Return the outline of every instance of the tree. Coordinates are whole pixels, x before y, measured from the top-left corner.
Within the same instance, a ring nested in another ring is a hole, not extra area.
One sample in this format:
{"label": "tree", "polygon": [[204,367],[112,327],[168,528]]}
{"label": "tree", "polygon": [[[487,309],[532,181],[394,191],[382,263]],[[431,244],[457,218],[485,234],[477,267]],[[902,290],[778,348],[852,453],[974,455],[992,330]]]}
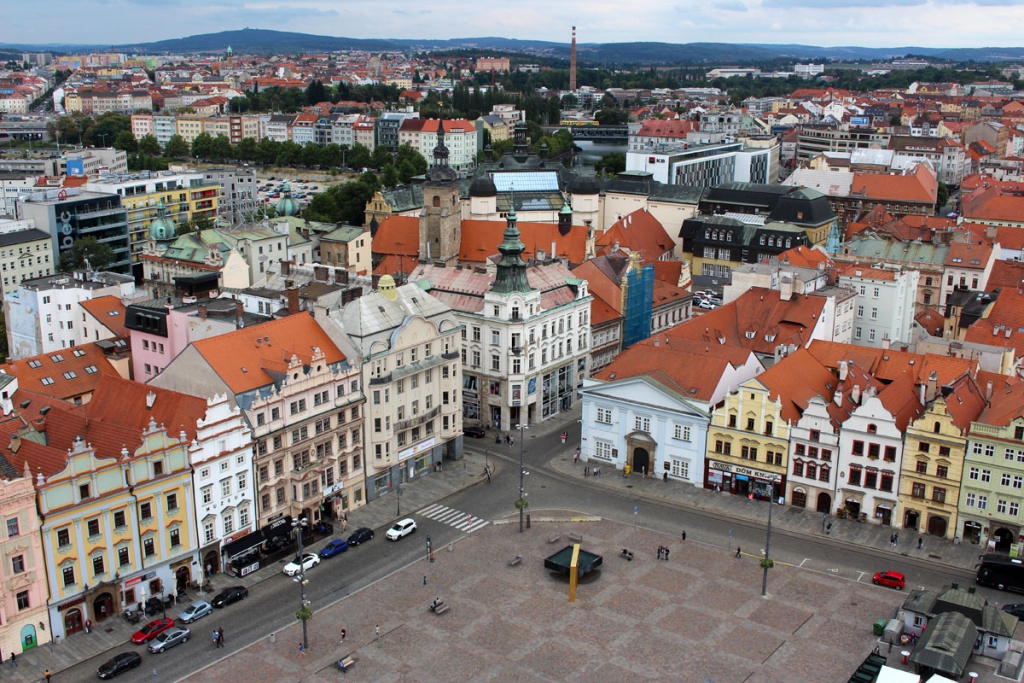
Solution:
{"label": "tree", "polygon": [[228,137],[222,134],[213,138],[211,146],[210,156],[217,161],[226,161],[235,158],[234,148],[232,146]]}
{"label": "tree", "polygon": [[422,175],[427,171],[428,163],[421,153],[408,143],[404,143],[398,147],[396,158],[400,166],[405,162],[409,162],[412,166],[414,171],[412,175]]}
{"label": "tree", "polygon": [[305,92],[306,102],[309,105],[314,105],[324,101],[327,99],[327,92],[321,80],[315,79],[310,83]]}
{"label": "tree", "polygon": [[187,143],[182,136],[175,134],[170,137],[164,151],[167,156],[176,159],[180,159],[189,156],[190,149]]}
{"label": "tree", "polygon": [[160,144],[153,134],[147,134],[138,141],[138,149],[139,153],[152,157],[159,156],[161,152]]}
{"label": "tree", "polygon": [[357,143],[348,151],[346,162],[347,166],[351,168],[358,169],[364,168],[370,166],[370,153],[367,147],[361,144]]}
{"label": "tree", "polygon": [[191,151],[191,155],[203,160],[208,160],[212,157],[214,149],[213,144],[213,138],[209,134],[204,132],[196,136],[192,143]]}
{"label": "tree", "polygon": [[390,163],[385,165],[382,171],[381,180],[382,185],[386,188],[392,188],[399,184],[399,174],[394,165]]}
{"label": "tree", "polygon": [[113,146],[118,149],[131,153],[138,151],[138,142],[130,131],[119,132],[113,142]]}
{"label": "tree", "polygon": [[940,209],[948,204],[949,196],[949,190],[947,185],[939,181],[937,191],[937,200],[936,205],[937,209]]}
{"label": "tree", "polygon": [[626,167],[626,157],[624,153],[618,152],[613,152],[605,155],[593,164],[596,172],[602,172],[607,175],[616,175],[624,171]]}
{"label": "tree", "polygon": [[560,122],[561,116],[561,111],[559,98],[556,96],[548,97],[547,106],[547,113],[548,125],[556,125]]}
{"label": "tree", "polygon": [[628,113],[620,109],[611,109],[605,108],[595,113],[595,119],[601,125],[621,125],[628,122]]}
{"label": "tree", "polygon": [[85,262],[87,258],[93,271],[104,271],[114,260],[114,253],[109,245],[98,241],[95,237],[88,236],[74,240],[71,247],[60,254],[60,271],[69,273],[76,269],[85,267]]}
{"label": "tree", "polygon": [[253,161],[257,160],[258,144],[254,138],[246,137],[241,140],[235,148],[235,154],[238,159],[245,161]]}

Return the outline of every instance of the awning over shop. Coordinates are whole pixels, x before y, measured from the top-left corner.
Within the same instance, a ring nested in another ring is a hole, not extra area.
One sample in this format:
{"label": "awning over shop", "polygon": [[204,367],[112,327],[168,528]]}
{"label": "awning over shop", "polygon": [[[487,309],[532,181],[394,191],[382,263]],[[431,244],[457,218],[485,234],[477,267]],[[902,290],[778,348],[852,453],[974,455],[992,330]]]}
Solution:
{"label": "awning over shop", "polygon": [[253,532],[243,537],[224,546],[223,552],[227,556],[229,560],[241,555],[262,543],[265,539],[261,532]]}

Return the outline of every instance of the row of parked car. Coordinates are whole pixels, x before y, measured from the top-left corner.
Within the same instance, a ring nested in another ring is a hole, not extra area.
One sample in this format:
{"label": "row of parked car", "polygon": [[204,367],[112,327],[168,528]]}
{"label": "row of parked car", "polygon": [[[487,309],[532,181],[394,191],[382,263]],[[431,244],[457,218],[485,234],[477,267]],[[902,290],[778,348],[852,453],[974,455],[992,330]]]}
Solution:
{"label": "row of parked car", "polygon": [[[249,589],[239,585],[226,588],[209,601],[201,600],[193,601],[180,612],[177,618],[183,625],[179,626],[174,618],[153,619],[132,635],[131,640],[136,645],[146,644],[149,651],[155,655],[191,639],[191,630],[185,626],[213,613],[215,608],[222,608],[249,597]],[[355,529],[346,539],[333,539],[318,552],[309,552],[285,565],[282,572],[290,577],[315,567],[324,559],[337,555],[374,538],[374,531],[366,526]],[[97,674],[102,679],[109,679],[141,665],[142,657],[138,652],[124,652],[116,655],[99,667]],[[388,540],[396,541],[416,531],[416,522],[411,518],[405,518],[395,523],[385,534]],[[320,529],[325,532],[328,525],[323,524]]]}
{"label": "row of parked car", "polygon": [[[250,595],[247,587],[239,585],[226,588],[209,601],[201,600],[193,601],[180,612],[176,620],[168,617],[151,620],[132,635],[131,642],[138,645],[146,645],[150,653],[157,654],[188,641],[192,634],[189,628],[177,625],[177,621],[187,625],[214,612],[214,608],[222,608],[246,598]],[[131,651],[117,654],[98,668],[97,674],[100,679],[110,679],[141,665],[142,657],[138,652]]]}

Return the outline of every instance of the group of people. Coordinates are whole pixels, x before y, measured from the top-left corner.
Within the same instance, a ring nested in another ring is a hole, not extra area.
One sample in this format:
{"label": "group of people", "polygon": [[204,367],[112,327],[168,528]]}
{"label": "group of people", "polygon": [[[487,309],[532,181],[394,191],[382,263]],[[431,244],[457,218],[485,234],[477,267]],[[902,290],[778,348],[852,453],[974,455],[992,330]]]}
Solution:
{"label": "group of people", "polygon": [[890,543],[891,547],[896,547],[898,543],[899,537],[899,533],[897,532],[898,533],[893,533],[890,537]]}
{"label": "group of people", "polygon": [[443,604],[443,600],[440,597],[436,597],[434,601],[430,605],[430,611],[436,611],[438,607],[439,607]]}
{"label": "group of people", "polygon": [[665,546],[659,546],[657,556],[657,560],[663,560],[667,561],[669,558],[669,548]]}
{"label": "group of people", "polygon": [[224,627],[219,628],[214,630],[212,634],[212,639],[215,647],[224,647]]}
{"label": "group of people", "polygon": [[591,474],[596,477],[601,475],[601,467],[593,467],[592,470],[589,466],[584,468],[584,476],[588,476]]}

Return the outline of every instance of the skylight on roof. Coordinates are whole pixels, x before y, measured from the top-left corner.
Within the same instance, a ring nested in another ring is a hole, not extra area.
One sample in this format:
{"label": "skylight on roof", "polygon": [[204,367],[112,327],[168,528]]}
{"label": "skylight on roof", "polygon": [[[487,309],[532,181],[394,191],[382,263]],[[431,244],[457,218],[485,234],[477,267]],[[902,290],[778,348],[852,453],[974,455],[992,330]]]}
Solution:
{"label": "skylight on roof", "polygon": [[64,361],[64,358],[62,354],[56,354],[52,356],[51,355],[51,360],[55,363],[59,363]]}
{"label": "skylight on roof", "polygon": [[559,191],[557,172],[550,171],[545,172],[501,173],[495,173],[493,178],[497,192],[509,192],[513,190],[523,192],[533,192],[538,191],[542,192]]}
{"label": "skylight on roof", "polygon": [[31,368],[36,368],[41,367],[41,362],[38,360],[33,359],[28,362],[28,366]]}
{"label": "skylight on roof", "polygon": [[86,352],[82,349],[75,349],[73,352],[76,358],[77,357],[82,357],[86,355]]}

